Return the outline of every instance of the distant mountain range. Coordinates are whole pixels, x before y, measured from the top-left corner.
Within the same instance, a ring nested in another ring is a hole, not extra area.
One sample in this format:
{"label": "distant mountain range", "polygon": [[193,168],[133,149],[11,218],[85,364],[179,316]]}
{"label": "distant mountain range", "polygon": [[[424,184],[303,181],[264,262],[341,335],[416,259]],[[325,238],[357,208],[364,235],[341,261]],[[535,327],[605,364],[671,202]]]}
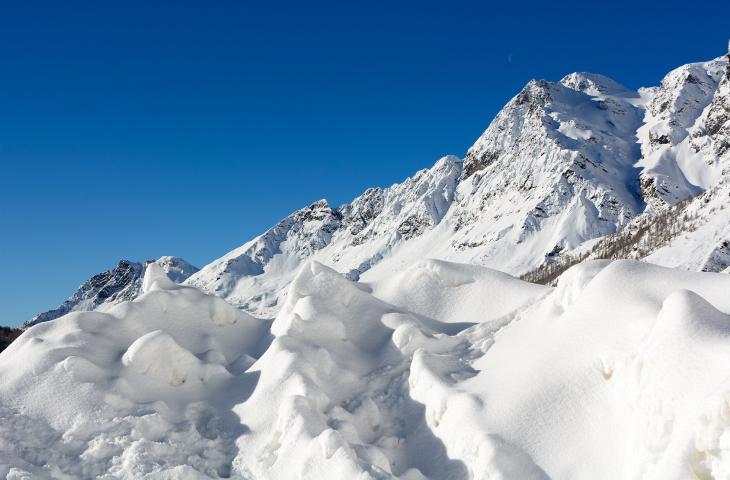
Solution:
{"label": "distant mountain range", "polygon": [[142,282],[147,265],[155,262],[174,281],[180,283],[198,271],[198,268],[177,257],[163,256],[156,260],[148,260],[142,263],[120,260],[116,266],[109,270],[96,274],[83,283],[73,295],[56,308],[39,314],[24,323],[22,328],[27,328],[38,323],[49,321],[75,311],[88,311],[107,308],[124,301],[133,300],[142,293]]}

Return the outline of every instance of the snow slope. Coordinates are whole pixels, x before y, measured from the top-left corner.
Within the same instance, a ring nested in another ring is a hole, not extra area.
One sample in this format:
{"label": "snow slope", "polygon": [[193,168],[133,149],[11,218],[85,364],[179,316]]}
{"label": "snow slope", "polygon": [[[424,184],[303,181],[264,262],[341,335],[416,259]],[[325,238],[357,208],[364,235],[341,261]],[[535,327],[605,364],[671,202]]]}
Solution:
{"label": "snow slope", "polygon": [[320,263],[308,262],[299,270],[274,324],[253,319],[217,298],[171,282],[155,265],[147,270],[144,295],[104,312],[78,312],[30,328],[0,356],[0,472],[11,478],[228,478],[251,479],[386,478],[415,479],[631,479],[725,478],[730,472],[730,460],[725,440],[730,434],[730,379],[725,368],[730,360],[730,277],[724,274],[687,272],[629,261],[583,263],[566,272],[556,289],[530,284],[482,267],[424,260],[395,278],[369,283],[353,282]]}

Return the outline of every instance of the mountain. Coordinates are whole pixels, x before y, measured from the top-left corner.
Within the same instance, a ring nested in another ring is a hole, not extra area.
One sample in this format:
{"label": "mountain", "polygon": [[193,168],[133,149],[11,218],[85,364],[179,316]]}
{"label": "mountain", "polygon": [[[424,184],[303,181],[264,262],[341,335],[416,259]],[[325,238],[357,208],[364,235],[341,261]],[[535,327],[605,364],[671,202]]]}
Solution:
{"label": "mountain", "polygon": [[163,256],[156,260],[150,260],[140,263],[120,260],[114,268],[100,273],[93,276],[82,284],[73,295],[56,308],[39,314],[23,324],[23,328],[27,328],[36,324],[53,320],[74,311],[88,311],[102,309],[126,301],[136,299],[142,292],[142,282],[146,268],[152,263],[159,265],[172,281],[180,283],[199,270],[181,258],[168,256]]}
{"label": "mountain", "polygon": [[[580,72],[569,74],[558,82],[531,80],[499,113],[463,158],[443,157],[434,166],[386,189],[370,188],[351,203],[334,208],[323,199],[291,215],[266,232],[201,269],[185,283],[221,297],[258,317],[274,317],[280,308],[288,286],[303,263],[312,258],[354,279],[373,280],[393,275],[424,257],[482,265],[523,276],[557,262],[568,263],[577,256],[585,256],[600,240],[650,221],[659,213],[689,198],[698,197],[692,209],[722,225],[718,207],[708,206],[706,200],[728,175],[728,58],[722,57],[711,61],[685,65],[670,72],[657,87],[632,90],[605,76]],[[693,250],[722,257],[723,242],[729,240],[727,233],[697,234]],[[704,268],[687,256],[656,253],[651,261],[696,269]]]}
{"label": "mountain", "polygon": [[22,334],[22,330],[13,328],[5,327],[0,326],[0,351],[4,350],[8,346],[21,334]]}
{"label": "mountain", "polygon": [[422,170],[404,182],[384,189],[372,188],[349,204],[334,209],[324,199],[294,213],[263,234],[206,266],[188,279],[185,283],[217,295],[253,314],[264,317],[273,316],[280,307],[280,300],[302,263],[310,258],[332,265],[352,279],[356,279],[401,243],[418,236],[439,223],[451,204],[460,175],[462,162],[457,157],[444,157],[431,168]]}
{"label": "mountain", "polygon": [[172,256],[141,264],[126,261],[86,282],[66,303],[27,329],[0,354],[0,478],[167,478],[428,480],[453,479],[723,479],[730,473],[730,380],[730,207],[730,61],[722,58],[682,66],[668,73],[659,86],[633,91],[603,75],[573,72],[558,82],[531,81],[503,108],[462,159],[449,155],[397,185],[369,189],[350,203],[335,208],[323,199],[291,214],[270,229],[199,270]]}
{"label": "mountain", "polygon": [[621,230],[577,251],[567,253],[526,273],[523,277],[531,281],[555,282],[562,271],[588,258],[619,259],[623,258],[638,259],[661,265],[710,272],[728,271],[730,264],[730,211],[726,209],[730,195],[730,63],[724,58],[679,67],[668,74],[657,88],[643,89],[642,94],[648,98],[644,122],[637,132],[642,148],[640,183],[648,207]]}
{"label": "mountain", "polygon": [[[604,247],[595,252],[596,242],[609,241],[618,232],[625,237],[663,211],[690,198],[698,198],[689,211],[704,218],[703,225],[723,224],[720,206],[708,206],[706,200],[728,175],[729,128],[728,58],[722,58],[684,65],[668,73],[658,86],[634,91],[603,75],[581,72],[569,74],[558,82],[531,80],[498,114],[462,159],[448,155],[402,182],[386,188],[370,188],[350,203],[336,207],[321,199],[289,215],[267,231],[200,269],[188,268],[175,279],[217,296],[260,318],[273,318],[281,307],[289,285],[303,263],[311,259],[330,266],[352,280],[380,278],[394,274],[424,257],[476,264],[535,279],[546,278],[545,272],[562,271],[582,258],[606,256]],[[60,307],[35,317],[25,326],[79,309],[91,310],[139,295],[143,265],[122,261],[114,270],[93,278]],[[655,253],[650,261],[701,270],[710,257],[724,258],[723,242],[730,240],[728,233],[703,231],[691,234],[694,240],[685,250],[702,253],[703,261],[672,253]],[[654,252],[645,249],[629,258],[647,258]],[[715,269],[725,260],[713,260]]]}
{"label": "mountain", "polygon": [[723,100],[727,96],[720,84],[723,79],[727,83],[725,72],[728,64],[726,59],[717,59],[712,61],[685,65],[670,72],[661,82],[660,86],[644,91],[652,99],[647,103],[644,124],[639,131],[642,147],[642,157],[639,165],[643,168],[641,180],[643,194],[656,208],[666,204],[673,204],[687,197],[696,195],[716,183],[721,175],[717,160],[720,153],[710,146],[714,142],[721,141],[718,136],[720,132]]}

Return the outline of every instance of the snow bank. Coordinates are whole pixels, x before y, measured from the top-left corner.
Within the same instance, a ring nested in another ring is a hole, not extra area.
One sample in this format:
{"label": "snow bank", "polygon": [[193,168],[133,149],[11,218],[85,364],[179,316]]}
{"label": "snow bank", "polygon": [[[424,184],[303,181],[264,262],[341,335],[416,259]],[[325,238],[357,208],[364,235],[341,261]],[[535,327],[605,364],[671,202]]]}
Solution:
{"label": "snow bank", "polygon": [[80,478],[397,479],[644,479],[727,478],[730,468],[730,379],[725,368],[730,362],[730,278],[725,274],[693,273],[636,262],[586,262],[565,272],[556,289],[536,286],[482,267],[426,260],[392,277],[359,284],[320,264],[310,261],[299,270],[273,323],[255,320],[218,299],[166,281],[153,267],[145,280],[145,296],[104,313],[77,313],[31,328],[0,356],[0,474],[10,478]]}
{"label": "snow bank", "polygon": [[448,323],[460,322],[477,323],[493,320],[515,310],[549,289],[538,285],[528,284],[506,274],[490,269],[436,260],[427,260],[418,263],[399,274],[393,276],[374,286],[373,293],[379,298],[412,312]]}
{"label": "snow bank", "polygon": [[224,366],[219,364],[211,364],[201,361],[189,351],[178,345],[172,337],[160,330],[156,330],[139,338],[127,349],[122,358],[122,364],[137,373],[171,385],[181,385],[190,380],[206,382],[215,375],[224,375],[228,373]]}
{"label": "snow bank", "polygon": [[[408,478],[444,478],[463,471],[463,466],[450,460],[423,422],[422,407],[410,398],[407,383],[407,372],[412,352],[421,348],[456,348],[462,342],[442,332],[453,329],[448,325],[404,311],[373,296],[366,286],[348,281],[336,272],[320,264],[310,263],[302,269],[290,288],[286,303],[271,329],[276,337],[268,351],[253,365],[252,370],[260,373],[259,383],[251,398],[235,408],[241,419],[248,419],[252,434],[240,438],[236,467],[251,478]],[[416,442],[424,448],[423,452],[413,451]]]}
{"label": "snow bank", "polygon": [[231,411],[231,390],[240,401],[252,388],[252,378],[240,373],[266,345],[269,326],[227,305],[223,300],[171,282],[160,267],[151,263],[144,280],[145,292],[138,300],[117,305],[106,313],[78,312],[30,328],[0,355],[0,478],[204,478],[229,476],[235,440],[243,428]]}

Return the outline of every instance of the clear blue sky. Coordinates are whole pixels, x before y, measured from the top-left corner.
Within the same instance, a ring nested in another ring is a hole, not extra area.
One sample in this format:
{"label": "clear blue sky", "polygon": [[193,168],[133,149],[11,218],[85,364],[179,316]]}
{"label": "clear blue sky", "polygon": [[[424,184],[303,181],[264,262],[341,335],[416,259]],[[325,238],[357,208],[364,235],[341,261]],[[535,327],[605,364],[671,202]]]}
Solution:
{"label": "clear blue sky", "polygon": [[370,186],[388,186],[446,154],[462,155],[502,105],[532,77],[555,80],[574,70],[600,71],[632,87],[656,84],[665,72],[682,63],[723,55],[729,34],[730,2],[657,3],[575,2],[402,2],[94,1],[38,2],[31,0],[3,4],[0,22],[0,324],[14,325],[63,301],[87,276],[110,267],[120,258],[141,260],[166,254],[179,255],[200,266],[251,238],[290,212],[324,196],[334,204],[344,203]]}

